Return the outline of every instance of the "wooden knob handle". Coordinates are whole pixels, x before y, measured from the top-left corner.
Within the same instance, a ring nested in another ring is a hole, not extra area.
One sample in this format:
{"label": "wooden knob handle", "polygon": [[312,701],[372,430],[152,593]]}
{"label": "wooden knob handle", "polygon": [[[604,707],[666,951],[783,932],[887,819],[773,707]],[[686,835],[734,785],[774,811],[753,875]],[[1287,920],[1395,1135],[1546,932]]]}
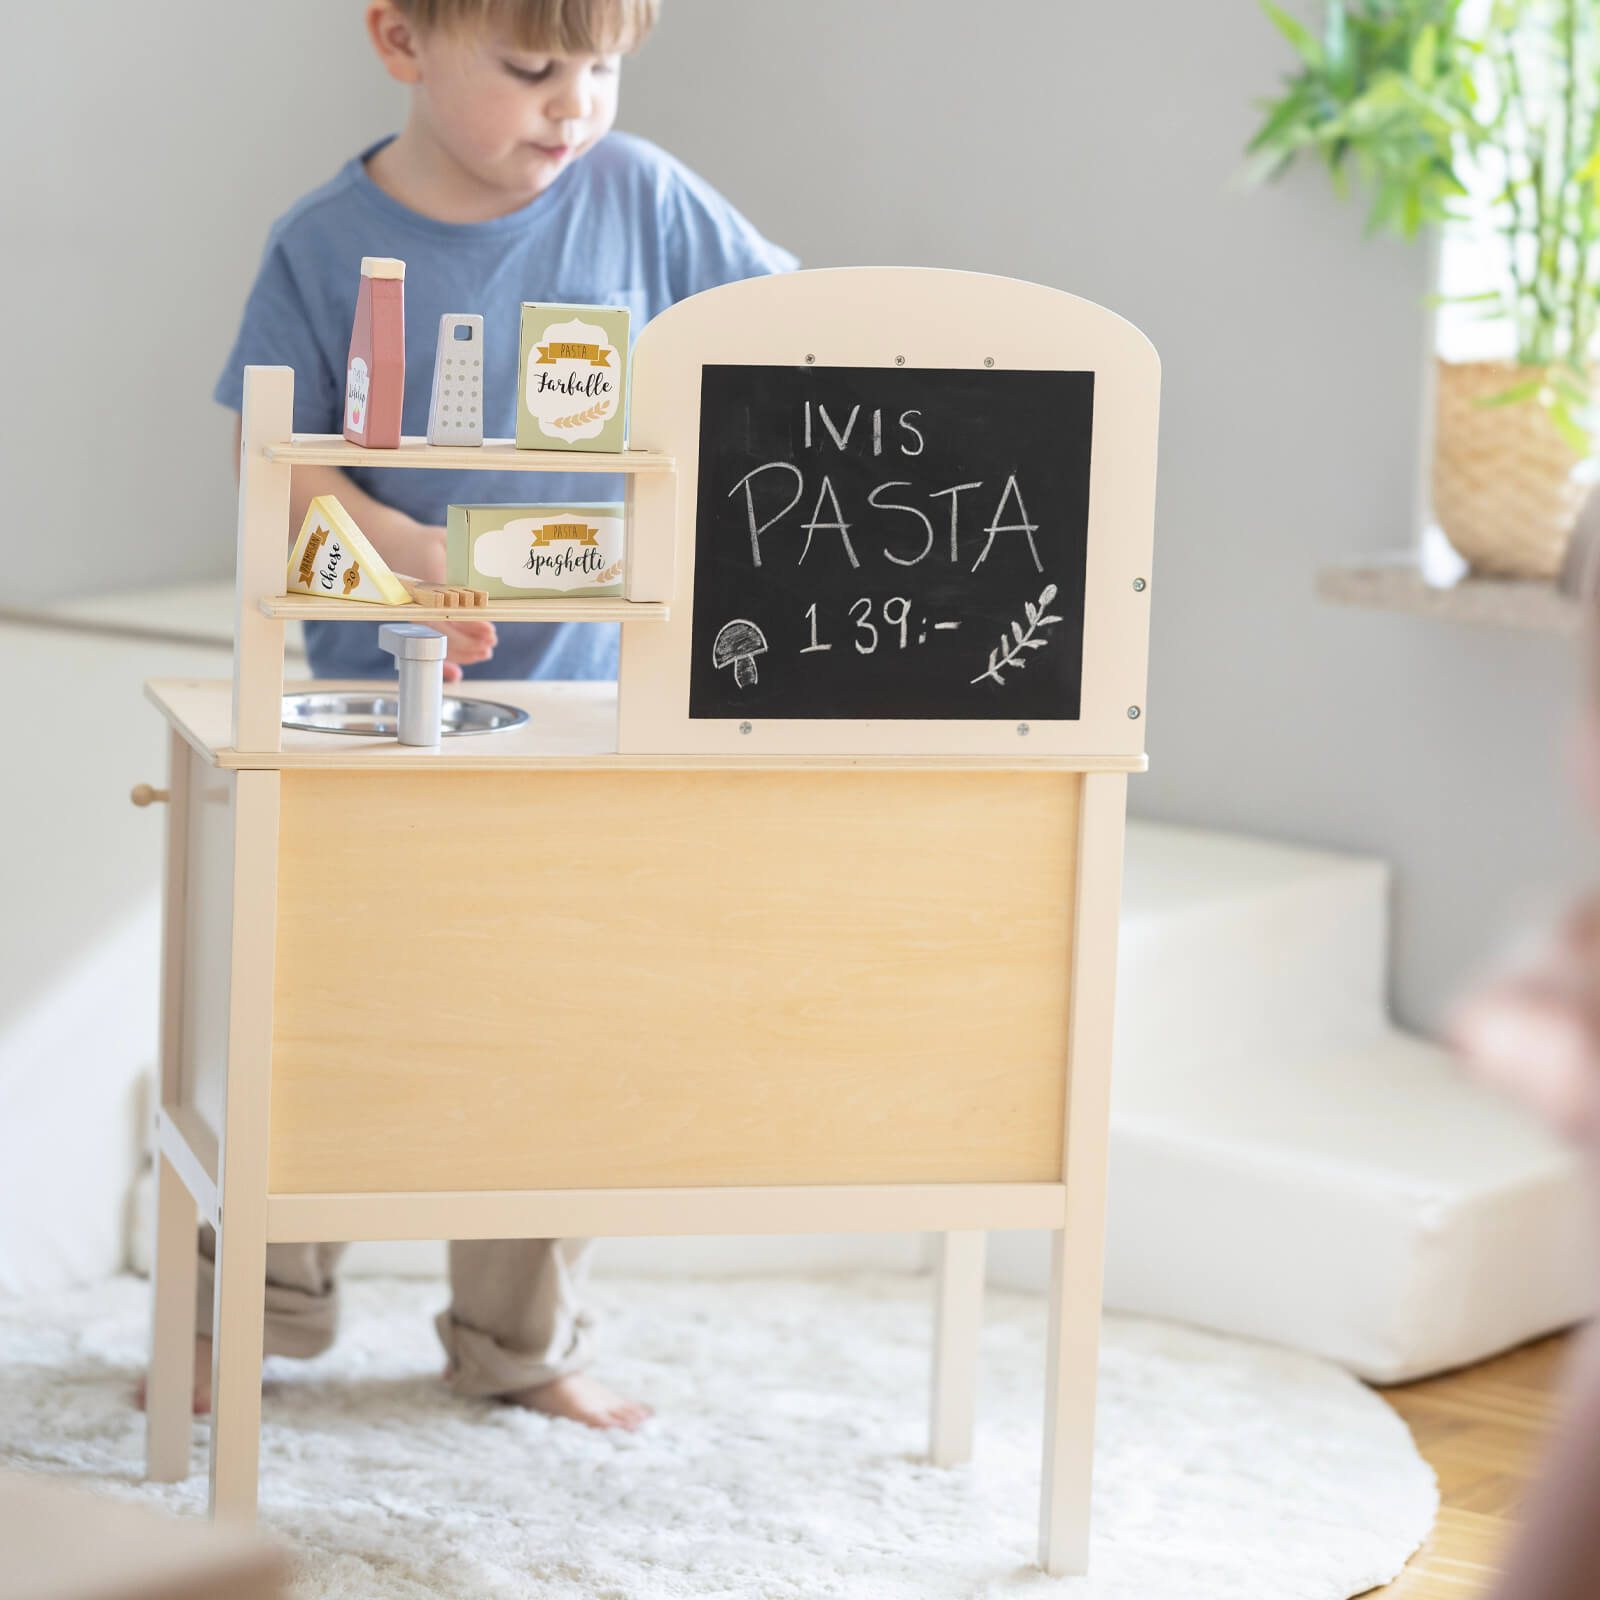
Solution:
{"label": "wooden knob handle", "polygon": [[170,799],[169,791],[141,783],[133,787],[130,793],[130,799],[134,805],[142,808],[157,802],[166,802]]}

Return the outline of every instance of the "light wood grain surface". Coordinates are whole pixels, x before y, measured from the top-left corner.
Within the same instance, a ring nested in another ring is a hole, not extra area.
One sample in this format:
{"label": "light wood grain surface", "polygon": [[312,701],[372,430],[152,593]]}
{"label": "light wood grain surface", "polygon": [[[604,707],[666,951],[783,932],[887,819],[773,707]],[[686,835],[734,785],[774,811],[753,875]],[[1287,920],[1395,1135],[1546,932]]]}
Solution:
{"label": "light wood grain surface", "polygon": [[1570,1335],[1543,1340],[1464,1371],[1380,1392],[1407,1422],[1422,1453],[1438,1475],[1443,1506],[1432,1535],[1395,1583],[1371,1592],[1370,1600],[1475,1600],[1487,1591],[1516,1524],[1519,1507],[1535,1477],[1542,1445],[1560,1412],[1559,1388],[1573,1339]]}
{"label": "light wood grain surface", "polygon": [[375,786],[356,773],[284,773],[269,1187],[275,1192],[748,1185],[1061,1181],[1078,778],[1070,774],[714,773],[395,775]]}

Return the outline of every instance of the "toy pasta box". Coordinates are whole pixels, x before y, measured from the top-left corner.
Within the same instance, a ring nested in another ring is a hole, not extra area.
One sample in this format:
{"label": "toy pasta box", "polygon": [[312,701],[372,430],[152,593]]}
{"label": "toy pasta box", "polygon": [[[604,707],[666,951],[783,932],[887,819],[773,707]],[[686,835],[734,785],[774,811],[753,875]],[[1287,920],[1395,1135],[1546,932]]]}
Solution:
{"label": "toy pasta box", "polygon": [[336,497],[329,495],[312,499],[289,561],[286,583],[287,592],[389,605],[412,604],[412,597],[371,546]]}
{"label": "toy pasta box", "polygon": [[447,517],[446,581],[485,590],[491,598],[588,597],[621,596],[623,589],[625,508],[621,502],[553,505],[450,505]]}
{"label": "toy pasta box", "polygon": [[627,308],[526,303],[522,304],[516,444],[518,448],[618,452],[624,448],[627,370],[629,346],[629,313]]}

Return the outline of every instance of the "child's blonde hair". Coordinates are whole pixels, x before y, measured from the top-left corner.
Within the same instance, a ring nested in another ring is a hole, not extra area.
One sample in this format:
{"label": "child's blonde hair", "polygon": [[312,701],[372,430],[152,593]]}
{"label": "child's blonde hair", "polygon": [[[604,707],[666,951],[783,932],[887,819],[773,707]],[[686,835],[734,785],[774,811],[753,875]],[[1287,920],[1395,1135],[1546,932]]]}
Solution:
{"label": "child's blonde hair", "polygon": [[595,55],[635,49],[656,24],[661,0],[395,0],[396,6],[424,30],[474,31],[493,26],[504,27],[511,42],[518,48],[561,55]]}

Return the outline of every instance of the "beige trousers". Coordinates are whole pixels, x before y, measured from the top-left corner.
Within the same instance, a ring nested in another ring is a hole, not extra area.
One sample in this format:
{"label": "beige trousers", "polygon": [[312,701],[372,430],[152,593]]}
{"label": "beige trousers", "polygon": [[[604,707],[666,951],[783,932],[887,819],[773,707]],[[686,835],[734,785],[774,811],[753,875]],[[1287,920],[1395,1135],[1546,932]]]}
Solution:
{"label": "beige trousers", "polygon": [[[587,1239],[452,1241],[449,1252],[452,1303],[435,1320],[448,1360],[447,1381],[456,1392],[470,1397],[503,1395],[540,1385],[583,1368],[591,1355],[592,1321],[579,1302],[593,1241]],[[331,1345],[336,1334],[339,1308],[336,1269],[345,1244],[268,1244],[266,1250],[264,1353],[311,1358]],[[201,1229],[196,1325],[200,1336],[211,1336],[215,1235],[207,1225]]]}

